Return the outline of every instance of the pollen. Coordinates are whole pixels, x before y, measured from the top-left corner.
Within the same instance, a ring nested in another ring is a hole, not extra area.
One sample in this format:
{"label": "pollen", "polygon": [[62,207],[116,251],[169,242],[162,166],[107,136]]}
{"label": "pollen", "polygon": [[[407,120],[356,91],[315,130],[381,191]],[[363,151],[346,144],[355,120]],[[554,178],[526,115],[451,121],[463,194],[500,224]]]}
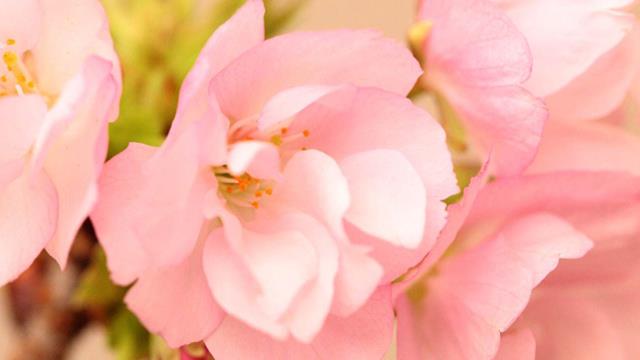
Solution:
{"label": "pollen", "polygon": [[270,140],[274,145],[279,146],[282,144],[282,136],[280,135],[273,135]]}
{"label": "pollen", "polygon": [[6,44],[10,46],[11,46],[16,44],[16,40],[11,38],[8,38]]}
{"label": "pollen", "polygon": [[286,135],[288,132],[288,128],[284,127],[286,128],[282,128],[280,131],[281,135]]}
{"label": "pollen", "polygon": [[257,201],[253,201],[252,203],[251,201],[251,206],[256,209],[260,208],[259,207],[259,203]]}
{"label": "pollen", "polygon": [[308,130],[304,130],[303,132],[303,136],[306,138],[308,138],[310,135],[310,131]]}

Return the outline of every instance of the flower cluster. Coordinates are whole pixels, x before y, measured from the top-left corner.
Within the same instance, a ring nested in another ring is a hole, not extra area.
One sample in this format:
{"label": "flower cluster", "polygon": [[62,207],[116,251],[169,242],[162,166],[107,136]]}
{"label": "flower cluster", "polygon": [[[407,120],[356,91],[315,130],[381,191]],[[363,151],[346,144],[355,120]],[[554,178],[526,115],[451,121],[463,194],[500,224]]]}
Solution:
{"label": "flower cluster", "polygon": [[[44,248],[64,269],[75,234],[88,216],[105,253],[113,282],[130,287],[124,301],[145,326],[175,349],[201,342],[215,359],[380,359],[391,351],[401,360],[632,359],[640,356],[635,336],[640,329],[640,277],[640,26],[637,2],[629,0],[421,0],[406,46],[372,30],[297,32],[266,38],[263,0],[249,0],[210,37],[181,86],[175,117],[163,143],[157,147],[134,142],[106,163],[109,122],[118,118],[122,81],[105,14],[98,0],[0,0],[0,286],[17,278]],[[428,112],[410,100],[416,96],[429,100]]]}

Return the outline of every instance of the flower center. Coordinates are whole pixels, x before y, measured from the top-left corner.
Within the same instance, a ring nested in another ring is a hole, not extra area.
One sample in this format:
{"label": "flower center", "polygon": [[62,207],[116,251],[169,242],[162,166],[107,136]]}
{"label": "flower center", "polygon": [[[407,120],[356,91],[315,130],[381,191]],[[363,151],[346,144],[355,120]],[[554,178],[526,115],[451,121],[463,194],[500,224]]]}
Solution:
{"label": "flower center", "polygon": [[39,93],[35,80],[28,68],[27,64],[30,60],[31,54],[29,51],[20,56],[15,48],[16,40],[12,39],[7,39],[5,43],[0,43],[1,62],[0,67],[0,97],[7,96],[21,96],[26,94]]}
{"label": "flower center", "polygon": [[227,200],[228,204],[240,208],[251,208],[255,209],[259,208],[260,201],[266,197],[271,196],[273,192],[273,185],[272,181],[254,178],[246,173],[240,176],[235,176],[230,173],[226,165],[214,167],[213,171],[219,185],[218,192],[220,196]]}

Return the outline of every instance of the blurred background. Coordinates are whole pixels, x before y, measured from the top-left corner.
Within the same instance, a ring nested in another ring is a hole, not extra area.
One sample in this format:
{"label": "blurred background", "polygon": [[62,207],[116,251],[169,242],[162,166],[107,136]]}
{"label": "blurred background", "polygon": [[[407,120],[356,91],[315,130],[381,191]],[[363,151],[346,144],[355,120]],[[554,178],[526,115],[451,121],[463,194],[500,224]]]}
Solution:
{"label": "blurred background", "polygon": [[[42,254],[18,280],[0,290],[0,360],[62,359],[81,360],[179,359],[179,353],[169,349],[159,337],[148,334],[121,302],[126,289],[111,285],[105,263],[104,255],[98,246],[91,226],[88,222],[77,236],[66,272],[62,272],[46,254]],[[124,149],[129,142],[134,141],[157,145],[161,143],[173,117],[180,85],[202,46],[215,28],[224,22],[245,0],[102,0],[108,13],[116,47],[121,57],[124,75],[124,89],[120,119],[111,127],[109,157]],[[414,15],[417,0],[265,0],[267,36],[289,31],[337,28],[377,28],[389,36],[403,42]],[[195,357],[203,354],[201,346],[195,345],[186,350]]]}

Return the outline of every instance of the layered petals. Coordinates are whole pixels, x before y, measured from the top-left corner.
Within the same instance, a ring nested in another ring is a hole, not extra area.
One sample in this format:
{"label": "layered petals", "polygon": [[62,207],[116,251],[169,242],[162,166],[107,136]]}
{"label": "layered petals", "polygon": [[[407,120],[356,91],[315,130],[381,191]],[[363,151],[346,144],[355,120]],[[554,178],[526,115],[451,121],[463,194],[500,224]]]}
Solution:
{"label": "layered petals", "polygon": [[603,55],[620,43],[633,25],[633,16],[621,10],[634,0],[593,0],[576,2],[572,0],[506,0],[498,1],[511,20],[525,36],[529,44],[535,62],[532,74],[526,85],[535,95],[545,97],[559,90],[588,69]]}
{"label": "layered petals", "polygon": [[480,150],[488,153],[492,148],[497,174],[509,176],[521,172],[534,157],[547,112],[543,103],[523,88],[522,84],[529,76],[532,64],[532,58],[525,38],[501,10],[487,1],[468,0],[436,1],[422,1],[418,15],[419,20],[431,24],[432,29],[421,45],[426,73],[423,81],[427,88],[432,88],[443,94],[454,109],[469,128],[471,137]]}
{"label": "layered petals", "polygon": [[212,337],[206,341],[208,349],[216,358],[251,359],[269,359],[273,358],[284,359],[376,359],[382,357],[390,344],[392,334],[393,314],[390,307],[390,298],[388,289],[381,289],[357,312],[350,317],[344,318],[332,316],[328,318],[322,331],[311,344],[302,344],[291,339],[285,342],[278,342],[231,318],[227,318]]}

